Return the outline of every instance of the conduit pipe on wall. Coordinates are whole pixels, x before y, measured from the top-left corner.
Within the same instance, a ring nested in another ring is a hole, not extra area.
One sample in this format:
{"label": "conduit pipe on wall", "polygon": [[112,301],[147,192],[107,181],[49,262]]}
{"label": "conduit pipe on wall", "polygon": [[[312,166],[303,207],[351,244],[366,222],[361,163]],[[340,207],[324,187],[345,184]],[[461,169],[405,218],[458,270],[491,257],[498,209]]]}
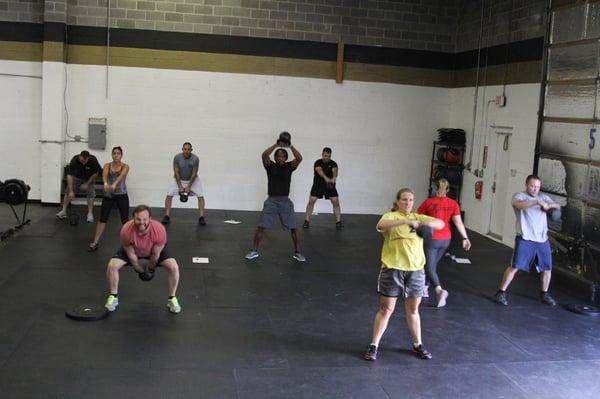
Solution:
{"label": "conduit pipe on wall", "polygon": [[106,57],[106,69],[105,94],[105,98],[108,99],[109,81],[109,73],[110,59],[109,61],[110,53],[110,18],[111,2],[112,1],[108,0],[107,3],[106,26],[107,24],[107,34]]}
{"label": "conduit pipe on wall", "polygon": [[480,31],[478,43],[478,50],[476,72],[475,87],[474,96],[473,113],[471,135],[469,154],[469,159],[466,168],[469,171],[471,171],[471,167],[473,156],[473,152],[475,131],[475,127],[477,111],[478,94],[479,82],[479,69],[481,56],[482,40],[483,36],[484,14],[484,10],[485,0],[482,0],[481,11]]}

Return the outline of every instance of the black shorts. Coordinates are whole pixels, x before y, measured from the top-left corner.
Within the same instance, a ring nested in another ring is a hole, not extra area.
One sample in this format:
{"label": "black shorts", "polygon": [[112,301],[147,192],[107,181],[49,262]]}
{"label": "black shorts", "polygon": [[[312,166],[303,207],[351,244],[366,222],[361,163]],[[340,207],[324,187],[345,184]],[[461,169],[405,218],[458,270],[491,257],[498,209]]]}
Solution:
{"label": "black shorts", "polygon": [[[123,247],[120,247],[112,257],[112,258],[116,258],[122,260],[126,262],[126,265],[131,265],[131,264],[127,255]],[[157,267],[161,266],[161,262],[168,259],[173,258],[170,254],[167,248],[167,244],[165,246],[159,255],[159,257],[157,263]],[[149,257],[138,257],[141,259],[149,259]]]}
{"label": "black shorts", "polygon": [[314,183],[311,189],[310,195],[314,197],[321,198],[329,199],[333,197],[338,197],[338,193],[336,189],[335,185],[314,185]]}
{"label": "black shorts", "polygon": [[104,195],[101,206],[101,211],[100,222],[107,223],[110,215],[111,210],[116,206],[119,211],[122,224],[125,224],[129,219],[129,198],[127,194],[117,194],[119,195],[105,196]]}

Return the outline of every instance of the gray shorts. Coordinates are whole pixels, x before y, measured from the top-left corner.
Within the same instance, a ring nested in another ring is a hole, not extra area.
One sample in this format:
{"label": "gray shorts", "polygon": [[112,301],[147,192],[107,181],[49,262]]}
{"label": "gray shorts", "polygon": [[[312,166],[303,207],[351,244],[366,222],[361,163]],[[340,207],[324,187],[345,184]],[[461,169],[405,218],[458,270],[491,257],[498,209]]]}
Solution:
{"label": "gray shorts", "polygon": [[425,273],[423,269],[415,271],[405,271],[383,267],[382,266],[378,280],[377,292],[381,295],[388,297],[398,297],[402,295],[404,298],[411,297],[422,297],[424,293],[425,281]]}
{"label": "gray shorts", "polygon": [[81,185],[85,183],[86,183],[87,180],[81,179],[74,176],[72,176],[73,186],[73,192],[76,194],[80,194],[85,193],[87,198],[94,198],[95,196],[95,182],[89,183],[87,191],[85,191],[81,190]]}
{"label": "gray shorts", "polygon": [[279,219],[284,227],[291,229],[296,229],[296,221],[293,202],[286,196],[271,196],[265,200],[260,218],[259,227],[266,229],[271,229],[274,225],[277,219]]}

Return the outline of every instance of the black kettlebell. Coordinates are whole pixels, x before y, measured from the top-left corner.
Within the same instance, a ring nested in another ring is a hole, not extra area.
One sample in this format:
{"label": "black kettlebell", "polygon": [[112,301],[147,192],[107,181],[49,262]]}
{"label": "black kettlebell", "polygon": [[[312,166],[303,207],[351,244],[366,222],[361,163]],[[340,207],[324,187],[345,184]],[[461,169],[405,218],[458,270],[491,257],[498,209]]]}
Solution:
{"label": "black kettlebell", "polygon": [[138,274],[140,279],[143,281],[148,281],[152,280],[154,276],[154,272],[146,271]]}
{"label": "black kettlebell", "polygon": [[557,221],[561,220],[561,218],[562,214],[560,209],[554,208],[552,208],[547,211],[547,215],[549,219],[553,221]]}
{"label": "black kettlebell", "polygon": [[71,213],[68,218],[69,220],[69,224],[72,226],[77,226],[79,221],[79,215],[76,213]]}
{"label": "black kettlebell", "polygon": [[291,134],[285,131],[283,132],[281,132],[277,141],[277,144],[282,147],[287,147],[291,145]]}
{"label": "black kettlebell", "polygon": [[416,234],[424,240],[429,240],[432,238],[433,234],[433,228],[427,225],[420,225],[416,230]]}
{"label": "black kettlebell", "polygon": [[188,201],[188,196],[190,195],[186,192],[180,192],[179,195],[180,201],[185,203],[186,202]]}

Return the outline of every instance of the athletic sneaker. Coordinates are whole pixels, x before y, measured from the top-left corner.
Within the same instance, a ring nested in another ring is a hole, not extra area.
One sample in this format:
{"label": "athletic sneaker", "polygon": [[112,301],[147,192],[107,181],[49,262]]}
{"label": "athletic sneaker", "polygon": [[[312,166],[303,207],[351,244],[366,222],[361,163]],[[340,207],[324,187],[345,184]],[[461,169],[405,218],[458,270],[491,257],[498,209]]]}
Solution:
{"label": "athletic sneaker", "polygon": [[88,248],[88,252],[93,252],[97,251],[99,244],[93,242],[89,244]]}
{"label": "athletic sneaker", "polygon": [[508,302],[506,296],[506,292],[504,291],[500,291],[500,290],[494,295],[494,299],[496,303],[504,306],[508,306]]}
{"label": "athletic sneaker", "polygon": [[343,226],[343,225],[341,221],[337,222],[336,223],[336,230],[342,230]]}
{"label": "athletic sneaker", "polygon": [[363,356],[364,359],[367,360],[372,361],[376,360],[377,356],[377,347],[374,345],[369,345],[368,349],[367,350]]}
{"label": "athletic sneaker", "polygon": [[87,219],[85,220],[89,223],[93,223],[94,222],[94,218],[92,213],[88,213],[87,215]]}
{"label": "athletic sneaker", "polygon": [[542,303],[547,305],[554,306],[556,305],[556,302],[548,292],[541,292],[540,295],[540,299]]}
{"label": "athletic sneaker", "polygon": [[299,262],[305,262],[306,260],[306,259],[301,253],[297,252],[293,255],[293,257],[294,259]]}
{"label": "athletic sneaker", "polygon": [[441,290],[439,294],[437,294],[437,307],[440,308],[445,306],[448,295],[448,291],[444,290]]}
{"label": "athletic sneaker", "polygon": [[111,312],[116,310],[116,308],[119,304],[118,297],[115,296],[111,294],[112,295],[109,295],[106,302],[105,307],[107,309]]}
{"label": "athletic sneaker", "polygon": [[247,255],[246,253],[245,258],[249,260],[254,259],[258,257],[259,257],[259,255],[258,251],[254,250],[251,250]]}
{"label": "athletic sneaker", "polygon": [[201,216],[198,220],[199,225],[204,226],[206,225],[206,222],[204,216]]}
{"label": "athletic sneaker", "polygon": [[181,306],[180,306],[176,297],[173,297],[168,300],[167,305],[168,308],[171,313],[179,313],[181,310]]}
{"label": "athletic sneaker", "polygon": [[55,216],[59,219],[66,219],[67,217],[68,216],[66,211],[64,210],[62,210],[55,214]]}
{"label": "athletic sneaker", "polygon": [[162,218],[161,222],[164,226],[165,225],[169,224],[170,220],[170,217],[167,215],[166,215]]}
{"label": "athletic sneaker", "polygon": [[413,344],[412,350],[415,355],[421,359],[427,360],[432,358],[432,354],[424,348],[422,344],[416,347]]}
{"label": "athletic sneaker", "polygon": [[305,220],[303,224],[303,228],[309,228],[309,221]]}

